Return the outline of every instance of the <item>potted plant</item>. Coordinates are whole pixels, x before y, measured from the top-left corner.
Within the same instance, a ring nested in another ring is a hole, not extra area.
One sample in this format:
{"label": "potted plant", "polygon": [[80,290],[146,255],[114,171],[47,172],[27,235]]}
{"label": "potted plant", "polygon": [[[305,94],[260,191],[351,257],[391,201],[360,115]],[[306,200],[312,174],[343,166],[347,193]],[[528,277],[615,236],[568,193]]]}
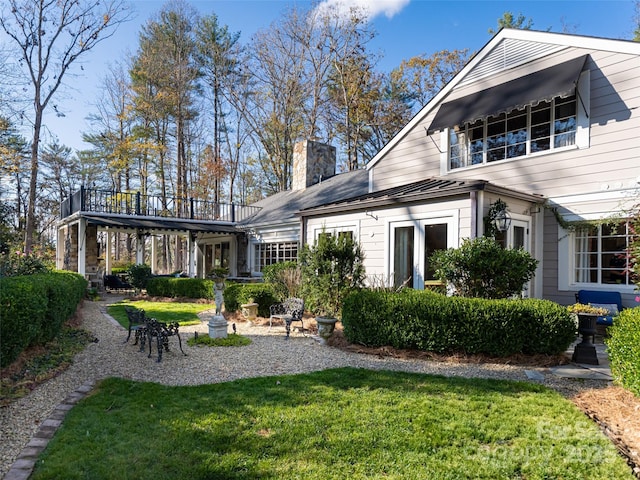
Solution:
{"label": "potted plant", "polygon": [[582,341],[576,345],[572,358],[576,363],[595,364],[599,364],[597,357],[595,346],[593,340],[596,333],[596,322],[598,317],[608,314],[606,309],[586,304],[577,303],[567,307],[569,312],[576,315],[578,319],[578,331],[582,336]]}
{"label": "potted plant", "polygon": [[360,247],[349,235],[343,234],[333,235],[323,231],[312,247],[307,246],[303,247],[300,260],[302,277],[303,293],[306,305],[316,316],[319,336],[325,341],[332,335],[336,323],[340,317],[343,300],[350,291],[363,287],[365,274],[363,263],[364,256]]}

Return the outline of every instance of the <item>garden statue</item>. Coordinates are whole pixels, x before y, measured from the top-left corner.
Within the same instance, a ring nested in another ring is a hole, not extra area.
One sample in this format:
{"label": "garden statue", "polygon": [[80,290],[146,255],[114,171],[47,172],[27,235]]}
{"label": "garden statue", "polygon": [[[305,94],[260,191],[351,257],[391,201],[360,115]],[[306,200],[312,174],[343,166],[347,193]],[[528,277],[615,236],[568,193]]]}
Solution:
{"label": "garden statue", "polygon": [[225,285],[224,282],[224,278],[219,278],[214,278],[214,297],[216,309],[216,315],[222,315],[222,307],[224,299],[223,294]]}
{"label": "garden statue", "polygon": [[215,315],[210,318],[208,325],[210,338],[227,338],[227,322],[222,313],[224,298],[225,279],[228,273],[227,269],[221,268],[216,268],[209,275],[213,277],[214,285],[213,289],[215,304]]}

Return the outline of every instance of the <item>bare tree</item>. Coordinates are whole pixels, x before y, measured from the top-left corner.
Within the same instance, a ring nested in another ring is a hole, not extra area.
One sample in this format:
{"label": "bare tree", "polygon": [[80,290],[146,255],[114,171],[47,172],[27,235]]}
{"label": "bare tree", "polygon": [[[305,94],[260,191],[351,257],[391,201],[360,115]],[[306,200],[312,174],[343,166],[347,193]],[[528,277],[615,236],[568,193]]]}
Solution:
{"label": "bare tree", "polygon": [[345,19],[339,8],[328,10],[327,17],[334,25],[328,39],[331,54],[332,68],[329,79],[330,85],[331,99],[337,110],[343,140],[346,144],[347,162],[347,170],[353,170],[359,168],[363,162],[358,160],[358,149],[362,141],[363,129],[371,115],[373,98],[370,87],[375,77],[373,70],[378,59],[367,50],[367,44],[376,36],[376,32],[370,24],[366,8],[351,7]]}
{"label": "bare tree", "polygon": [[96,44],[112,35],[119,24],[128,19],[127,10],[122,0],[103,1],[97,0],[86,1],[74,0],[9,0],[4,3],[0,17],[0,26],[11,40],[14,47],[19,51],[20,65],[29,79],[33,98],[33,138],[31,146],[31,172],[24,252],[31,253],[36,219],[35,211],[36,195],[38,187],[38,166],[40,139],[44,113],[73,64],[93,48]]}

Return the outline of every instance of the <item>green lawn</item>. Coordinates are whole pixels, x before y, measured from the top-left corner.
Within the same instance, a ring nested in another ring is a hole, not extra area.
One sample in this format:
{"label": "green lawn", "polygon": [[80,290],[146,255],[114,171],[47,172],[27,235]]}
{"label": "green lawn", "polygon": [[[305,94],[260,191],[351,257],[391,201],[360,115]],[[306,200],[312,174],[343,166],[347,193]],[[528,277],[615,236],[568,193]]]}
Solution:
{"label": "green lawn", "polygon": [[108,378],[92,394],[73,408],[38,462],[32,479],[323,479],[458,479],[634,479],[629,468],[600,430],[573,405],[555,392],[531,383],[436,377],[427,375],[343,368],[309,374],[260,378],[197,387],[172,387]]}
{"label": "green lawn", "polygon": [[199,324],[201,321],[197,315],[200,312],[216,308],[213,304],[188,303],[174,302],[154,302],[142,300],[136,301],[124,300],[107,307],[107,312],[120,323],[123,327],[128,328],[128,320],[125,310],[125,306],[129,305],[139,309],[145,310],[147,316],[162,322],[177,322],[182,326]]}

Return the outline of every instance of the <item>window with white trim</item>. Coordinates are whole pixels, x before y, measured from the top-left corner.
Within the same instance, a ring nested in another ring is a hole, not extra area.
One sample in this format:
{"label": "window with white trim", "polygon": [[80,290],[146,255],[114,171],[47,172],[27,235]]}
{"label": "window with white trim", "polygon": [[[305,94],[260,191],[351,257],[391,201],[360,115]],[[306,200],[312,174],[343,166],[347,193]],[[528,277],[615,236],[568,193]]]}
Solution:
{"label": "window with white trim", "polygon": [[263,267],[277,263],[289,261],[297,261],[298,253],[298,242],[279,242],[277,243],[258,243],[254,245],[254,252],[253,261],[254,263],[253,272],[261,272]]}
{"label": "window with white trim", "polygon": [[515,158],[575,145],[577,126],[577,104],[575,94],[564,98],[556,97],[549,101],[544,101],[505,113],[490,116],[483,120],[478,120],[472,123],[468,122],[449,129],[449,166],[450,170]]}
{"label": "window with white trim", "polygon": [[634,281],[633,274],[630,269],[629,254],[629,248],[633,237],[628,221],[615,224],[596,225],[578,228],[574,234],[574,274],[573,279],[575,283],[580,283],[610,285],[632,285]]}

